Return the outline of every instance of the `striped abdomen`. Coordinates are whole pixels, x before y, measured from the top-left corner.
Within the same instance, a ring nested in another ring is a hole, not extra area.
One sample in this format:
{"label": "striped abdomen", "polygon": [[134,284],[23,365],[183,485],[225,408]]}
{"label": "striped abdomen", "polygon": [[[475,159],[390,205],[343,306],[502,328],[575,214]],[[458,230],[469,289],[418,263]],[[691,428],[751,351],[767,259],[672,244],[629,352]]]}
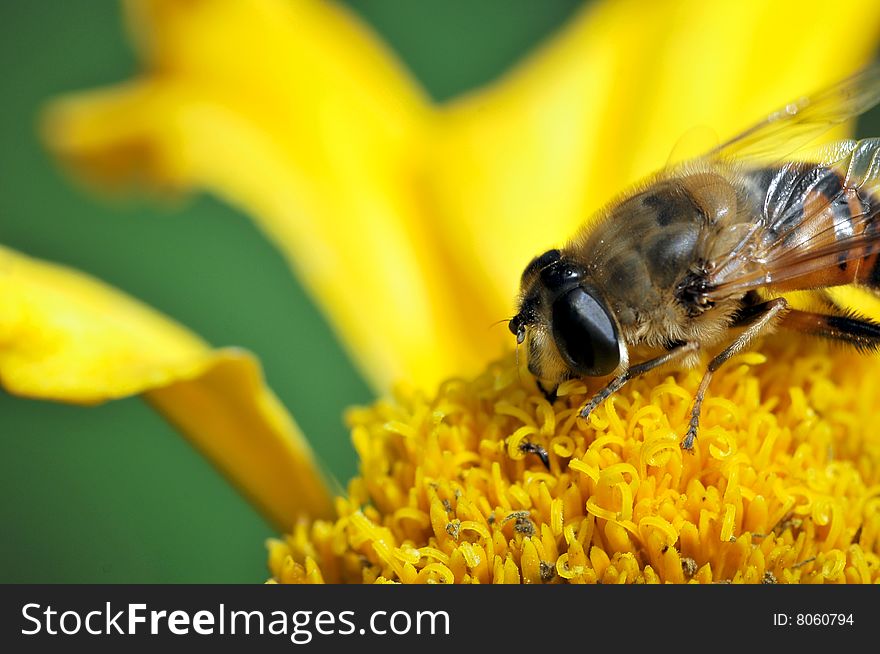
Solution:
{"label": "striped abdomen", "polygon": [[760,169],[746,173],[748,193],[755,205],[756,214],[762,226],[752,244],[756,266],[765,277],[765,285],[779,291],[786,291],[854,284],[880,288],[880,139],[868,139],[861,141],[845,141],[832,146],[825,160],[819,163],[791,162],[776,167]]}

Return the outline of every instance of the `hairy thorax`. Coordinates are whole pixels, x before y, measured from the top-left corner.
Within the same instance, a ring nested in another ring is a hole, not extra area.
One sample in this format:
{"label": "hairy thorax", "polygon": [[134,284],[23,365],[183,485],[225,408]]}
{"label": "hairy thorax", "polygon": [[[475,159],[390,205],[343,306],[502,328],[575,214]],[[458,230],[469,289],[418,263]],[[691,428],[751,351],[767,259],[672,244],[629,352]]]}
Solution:
{"label": "hairy thorax", "polygon": [[[659,348],[678,341],[694,340],[710,345],[722,336],[740,303],[736,296],[711,305],[699,305],[699,281],[719,242],[712,228],[723,220],[727,225],[741,221],[745,225],[753,218],[749,201],[729,178],[710,171],[702,170],[685,173],[655,182],[645,189],[630,195],[599,220],[602,224],[574,241],[565,251],[571,257],[580,260],[616,315],[624,339],[631,348]],[[696,291],[689,295],[687,285],[692,279]],[[738,213],[743,214],[732,221],[730,217]]]}

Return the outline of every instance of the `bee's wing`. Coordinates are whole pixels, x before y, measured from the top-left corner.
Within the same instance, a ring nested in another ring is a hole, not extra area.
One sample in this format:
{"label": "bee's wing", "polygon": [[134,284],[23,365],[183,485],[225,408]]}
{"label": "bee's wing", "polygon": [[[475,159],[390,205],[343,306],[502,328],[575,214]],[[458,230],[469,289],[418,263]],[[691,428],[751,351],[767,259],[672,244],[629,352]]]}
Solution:
{"label": "bee's wing", "polygon": [[714,267],[709,276],[710,298],[717,299],[756,289],[796,290],[859,283],[876,288],[880,286],[880,268],[877,264],[880,251],[880,139],[866,139],[861,141],[843,141],[827,146],[811,161],[793,161],[777,166],[752,169],[742,173],[760,191],[758,220],[752,222],[729,225],[714,233],[705,248]]}
{"label": "bee's wing", "polygon": [[876,63],[815,94],[792,101],[768,116],[768,117],[706,153],[706,158],[718,160],[748,160],[768,162],[783,160],[832,128],[869,110],[880,102],[880,63]]}

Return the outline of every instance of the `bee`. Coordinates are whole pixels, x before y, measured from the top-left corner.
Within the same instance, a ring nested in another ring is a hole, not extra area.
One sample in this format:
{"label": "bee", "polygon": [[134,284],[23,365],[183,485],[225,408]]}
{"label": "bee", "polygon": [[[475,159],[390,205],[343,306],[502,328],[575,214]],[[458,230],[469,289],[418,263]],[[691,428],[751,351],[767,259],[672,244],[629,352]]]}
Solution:
{"label": "bee", "polygon": [[[880,290],[880,139],[846,140],[830,144],[805,157],[797,156],[814,139],[833,126],[860,115],[880,102],[880,66],[874,65],[816,94],[789,103],[757,124],[698,157],[670,165],[618,199],[585,224],[566,246],[535,256],[522,273],[517,313],[508,323],[518,345],[525,344],[529,369],[551,401],[560,382],[571,378],[610,377],[610,381],[581,408],[583,418],[630,380],[665,364],[696,367],[709,347],[718,352],[711,358],[694,397],[689,423],[680,447],[692,452],[699,425],[701,406],[712,376],[724,363],[771,329],[789,329],[872,351],[880,346],[880,325],[833,304],[824,289],[849,284]],[[827,311],[815,312],[794,308],[786,293],[805,290],[823,300]]]}

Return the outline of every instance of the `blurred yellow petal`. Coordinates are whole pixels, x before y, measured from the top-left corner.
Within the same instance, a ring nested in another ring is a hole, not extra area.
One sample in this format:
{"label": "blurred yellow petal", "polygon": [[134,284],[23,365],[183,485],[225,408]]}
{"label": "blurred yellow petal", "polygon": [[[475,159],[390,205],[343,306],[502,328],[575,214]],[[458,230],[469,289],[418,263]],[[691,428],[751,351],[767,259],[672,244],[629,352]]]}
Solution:
{"label": "blurred yellow petal", "polygon": [[96,181],[114,185],[132,178],[171,188],[206,187],[249,213],[282,246],[291,263],[338,331],[364,374],[381,388],[400,378],[432,383],[442,374],[479,365],[491,337],[488,319],[475,331],[466,318],[473,305],[468,296],[467,271],[457,272],[448,265],[448,245],[419,188],[423,185],[420,149],[429,109],[422,94],[391,56],[363,27],[335,4],[305,0],[247,2],[215,0],[208,2],[135,2],[127,5],[149,71],[145,78],[111,89],[55,102],[45,119],[45,135],[52,149],[76,170]]}
{"label": "blurred yellow petal", "polygon": [[[497,315],[507,312],[523,266],[536,254],[563,243],[589,215],[638,179],[665,165],[678,142],[702,125],[721,138],[731,137],[785,103],[843,77],[869,61],[880,36],[880,3],[863,0],[844,0],[834,5],[833,26],[827,21],[828,3],[819,0],[743,1],[670,0],[655,2],[625,0],[589,4],[559,35],[496,84],[447,105],[436,133],[436,158],[432,166],[433,194],[449,230],[459,235],[454,265],[467,268]],[[848,26],[843,39],[834,26]]]}
{"label": "blurred yellow petal", "polygon": [[154,387],[168,384],[179,378],[197,376],[214,356],[208,346],[192,334],[143,305],[91,278],[64,267],[32,259],[0,246],[0,370],[4,386],[12,393],[31,397],[87,404],[137,394]]}
{"label": "blurred yellow petal", "polygon": [[[0,380],[7,391],[26,397],[87,404],[144,393],[146,398],[183,431],[191,441],[229,477],[278,526],[292,526],[299,515],[333,515],[329,495],[306,441],[273,393],[263,383],[260,368],[251,353],[233,349],[214,350],[190,332],[142,304],[88,276],[65,267],[33,259],[0,246]],[[290,479],[296,479],[296,492],[290,492]]]}
{"label": "blurred yellow petal", "polygon": [[272,391],[265,385],[260,365],[252,355],[243,351],[227,349],[215,351],[211,361],[196,378],[183,378],[171,385],[154,389],[146,393],[146,399],[213,461],[274,525],[293,525],[298,518],[317,515],[330,516],[334,513],[329,491],[307,442],[293,419]]}

